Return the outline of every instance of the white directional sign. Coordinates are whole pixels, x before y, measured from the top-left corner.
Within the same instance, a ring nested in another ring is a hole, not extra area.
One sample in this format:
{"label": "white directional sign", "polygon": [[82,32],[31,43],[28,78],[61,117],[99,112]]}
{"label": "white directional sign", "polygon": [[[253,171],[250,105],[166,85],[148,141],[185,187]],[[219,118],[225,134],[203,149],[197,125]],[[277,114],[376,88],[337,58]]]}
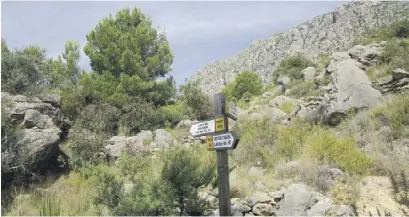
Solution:
{"label": "white directional sign", "polygon": [[203,136],[211,134],[217,132],[222,132],[226,131],[225,117],[220,117],[220,118],[216,118],[212,120],[205,121],[197,123],[192,125],[190,129],[190,132],[193,137]]}
{"label": "white directional sign", "polygon": [[235,149],[239,141],[239,140],[236,135],[235,136],[233,132],[225,132],[227,133],[222,133],[214,135],[211,135],[207,136],[207,140],[206,141],[208,150],[218,150]]}
{"label": "white directional sign", "polygon": [[234,120],[237,120],[237,109],[234,103],[232,102],[227,102],[226,105],[226,115],[230,118]]}

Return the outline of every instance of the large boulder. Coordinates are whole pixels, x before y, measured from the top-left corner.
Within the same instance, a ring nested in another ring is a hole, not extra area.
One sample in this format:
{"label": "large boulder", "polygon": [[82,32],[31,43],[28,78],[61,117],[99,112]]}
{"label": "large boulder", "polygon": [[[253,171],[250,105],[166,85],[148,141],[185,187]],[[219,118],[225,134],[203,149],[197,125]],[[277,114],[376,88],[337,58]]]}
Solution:
{"label": "large boulder", "polygon": [[49,159],[53,157],[57,152],[59,147],[61,130],[59,128],[53,127],[55,128],[43,129],[34,128],[30,129],[22,129],[22,137],[17,141],[17,146],[23,147],[22,152],[24,153],[23,157],[28,160],[27,164],[34,167],[38,164],[44,164]]}
{"label": "large boulder", "polygon": [[154,142],[153,144],[155,148],[167,148],[175,145],[176,143],[176,141],[169,132],[164,129],[158,129],[154,131],[155,139],[154,137]]}
{"label": "large boulder", "polygon": [[350,110],[355,109],[359,110],[360,109],[375,107],[382,97],[382,93],[372,87],[372,83],[364,71],[359,66],[356,61],[351,59],[345,51],[340,53],[335,53],[331,62],[327,69],[327,73],[331,74],[332,82],[332,89],[324,95],[324,97],[318,109],[322,115],[321,119],[325,124],[334,125],[338,125],[343,118],[347,115]]}
{"label": "large boulder", "polygon": [[303,216],[307,215],[308,208],[315,204],[317,195],[312,189],[307,186],[303,184],[292,184],[284,193],[284,198],[281,203],[280,208],[276,213],[279,216]]}
{"label": "large boulder", "polygon": [[310,81],[314,80],[316,72],[316,71],[315,67],[309,67],[305,68],[302,72],[303,76],[304,76],[304,80],[309,81]]}
{"label": "large boulder", "polygon": [[[19,148],[12,151],[20,152],[20,164],[26,164],[26,169],[37,168],[42,168],[48,165],[48,161],[60,153],[59,146],[61,140],[67,137],[70,126],[69,120],[65,119],[60,109],[60,102],[61,98],[57,95],[47,94],[41,94],[36,96],[12,95],[8,93],[2,92],[2,106],[5,110],[4,111],[11,119],[14,125],[19,125],[23,128],[20,132],[16,146]],[[10,164],[11,167],[20,166]],[[8,157],[6,154],[4,157]]]}

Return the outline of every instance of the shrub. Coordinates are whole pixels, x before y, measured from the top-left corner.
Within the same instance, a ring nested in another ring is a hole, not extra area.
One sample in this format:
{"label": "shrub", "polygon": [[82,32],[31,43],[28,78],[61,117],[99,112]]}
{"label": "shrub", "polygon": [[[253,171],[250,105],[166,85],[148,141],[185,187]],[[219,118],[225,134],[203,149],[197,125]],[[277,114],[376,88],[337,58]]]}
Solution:
{"label": "shrub", "polygon": [[402,68],[409,71],[409,39],[405,39],[401,40],[393,40],[388,42],[382,51],[381,58],[380,57],[381,64],[388,64],[389,67],[393,69],[400,68]]}
{"label": "shrub", "polygon": [[308,81],[304,82],[299,82],[298,84],[294,84],[290,91],[289,95],[294,97],[299,98],[307,96],[317,96],[320,94],[320,90],[316,88],[316,86],[314,82],[312,81]]}
{"label": "shrub", "polygon": [[229,99],[234,98],[238,100],[242,99],[243,97],[256,96],[261,94],[263,90],[262,80],[256,72],[249,70],[245,70],[237,75],[233,82],[230,83],[226,86],[224,88],[221,92],[225,93],[227,98]]}
{"label": "shrub", "polygon": [[120,174],[115,172],[111,170],[105,165],[100,165],[95,167],[97,179],[98,179],[97,194],[94,200],[94,204],[102,204],[112,210],[117,207],[120,203],[122,199],[123,195],[123,181],[121,178]]}
{"label": "shrub", "polygon": [[89,130],[95,133],[100,133],[110,135],[116,135],[118,126],[118,122],[121,115],[120,111],[115,107],[108,104],[92,104],[85,107],[81,112],[78,119],[77,119],[76,123],[80,128]]}
{"label": "shrub", "polygon": [[394,138],[398,138],[402,133],[405,128],[409,126],[409,96],[407,92],[395,97],[388,103],[384,106],[372,111],[373,116],[377,118],[386,125],[390,126]]}
{"label": "shrub", "polygon": [[352,43],[352,45],[356,45],[358,44],[365,45],[373,43],[378,43],[382,41],[387,41],[396,38],[409,38],[409,17],[403,17],[405,18],[398,19],[393,22],[389,25],[378,28],[375,32],[376,33],[368,33],[363,37],[355,39]]}
{"label": "shrub", "polygon": [[351,137],[339,138],[332,134],[328,131],[319,127],[315,127],[313,131],[309,133],[309,138],[306,142],[309,144],[310,152],[317,157],[320,161],[326,161],[330,163],[335,163],[339,167],[348,173],[364,175],[371,166],[371,159],[368,157],[356,147],[355,139]]}
{"label": "shrub", "polygon": [[273,76],[273,80],[275,81],[281,76],[287,76],[292,79],[297,80],[303,79],[303,74],[300,72],[306,68],[310,66],[315,66],[313,62],[307,58],[303,56],[299,55],[294,55],[296,56],[291,56],[286,58],[280,62],[280,64],[274,72]]}
{"label": "shrub", "polygon": [[94,134],[88,131],[80,129],[76,126],[72,130],[72,136],[69,141],[69,145],[70,165],[76,170],[82,167],[98,164],[101,160],[95,155],[104,147],[105,141],[108,137],[101,134]]}
{"label": "shrub", "polygon": [[36,88],[37,82],[41,79],[41,74],[38,68],[33,59],[27,56],[21,54],[9,53],[11,54],[2,55],[1,65],[1,79],[2,91],[6,91],[15,94],[22,94],[27,92],[32,91]]}

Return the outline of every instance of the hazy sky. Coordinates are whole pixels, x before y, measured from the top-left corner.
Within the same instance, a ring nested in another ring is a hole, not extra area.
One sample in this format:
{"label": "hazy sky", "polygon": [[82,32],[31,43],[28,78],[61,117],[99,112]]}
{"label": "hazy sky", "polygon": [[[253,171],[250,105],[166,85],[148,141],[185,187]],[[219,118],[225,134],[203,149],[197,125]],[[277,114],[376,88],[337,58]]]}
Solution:
{"label": "hazy sky", "polygon": [[[50,56],[56,57],[62,51],[67,40],[76,40],[83,46],[86,41],[85,35],[94,28],[98,21],[111,14],[115,14],[119,9],[130,6],[139,7],[145,13],[151,16],[154,25],[165,31],[175,57],[171,73],[175,78],[178,85],[183,83],[185,78],[190,76],[200,68],[213,61],[234,55],[246,48],[255,40],[264,39],[274,34],[284,31],[316,16],[330,11],[347,2],[323,1],[310,2],[300,1],[296,2],[282,1],[258,2],[252,1],[242,2],[183,2],[103,1],[35,1],[7,1],[1,1],[1,36],[6,42],[10,48],[21,47],[26,45],[35,44],[45,48]],[[89,60],[82,51],[81,68],[90,69]]]}

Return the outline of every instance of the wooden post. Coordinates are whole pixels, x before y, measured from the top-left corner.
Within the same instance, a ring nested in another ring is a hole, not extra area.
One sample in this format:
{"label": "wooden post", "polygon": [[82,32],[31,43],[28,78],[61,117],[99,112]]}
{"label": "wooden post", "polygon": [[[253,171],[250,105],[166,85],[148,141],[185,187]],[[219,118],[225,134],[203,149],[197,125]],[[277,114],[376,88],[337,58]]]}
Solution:
{"label": "wooden post", "polygon": [[[219,207],[219,216],[230,216],[231,214],[230,194],[229,175],[228,154],[228,150],[216,150],[217,158],[217,163],[218,185]],[[228,131],[228,125],[227,116],[225,115],[226,103],[226,99],[225,94],[219,93],[214,95],[214,103],[215,117],[224,117],[226,126],[226,131]]]}

